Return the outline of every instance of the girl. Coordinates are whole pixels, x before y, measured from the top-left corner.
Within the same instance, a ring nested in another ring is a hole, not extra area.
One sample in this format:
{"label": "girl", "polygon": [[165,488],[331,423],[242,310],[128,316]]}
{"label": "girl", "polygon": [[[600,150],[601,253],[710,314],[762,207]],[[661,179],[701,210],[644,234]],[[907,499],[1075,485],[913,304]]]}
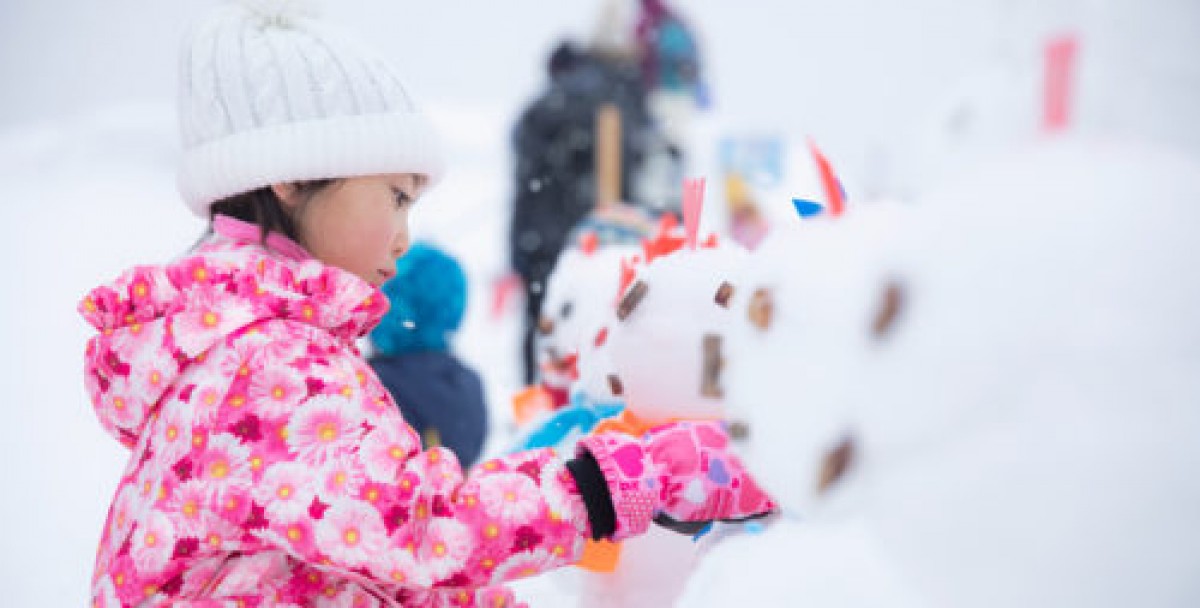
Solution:
{"label": "girl", "polygon": [[408,245],[407,215],[442,170],[433,133],[397,79],[381,61],[279,0],[224,6],[196,30],[184,50],[180,108],[184,148],[179,187],[191,210],[211,220],[211,233],[190,255],[168,265],[136,267],[85,297],[79,310],[99,333],[87,343],[86,386],[103,426],[132,451],[101,538],[92,588],[95,606],[342,606],[509,605],[512,596],[499,583],[575,562],[586,537],[620,539],[642,533],[653,519],[674,523],[743,518],[768,511],[770,503],[726,450],[725,433],[715,425],[683,424],[664,427],[641,438],[602,434],[585,441],[573,459],[563,463],[550,451],[528,452],[485,462],[468,477],[447,449],[419,450],[420,442],[353,344],[385,313],[386,301],[379,289]]}

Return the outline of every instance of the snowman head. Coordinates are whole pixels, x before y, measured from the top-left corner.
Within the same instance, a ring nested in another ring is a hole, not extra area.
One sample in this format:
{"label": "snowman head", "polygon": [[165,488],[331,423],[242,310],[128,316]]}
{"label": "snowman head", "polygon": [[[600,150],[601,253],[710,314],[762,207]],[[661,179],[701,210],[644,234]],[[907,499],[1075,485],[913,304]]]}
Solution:
{"label": "snowman head", "polygon": [[735,246],[722,246],[711,239],[696,249],[683,247],[652,259],[628,275],[609,330],[606,348],[613,368],[609,380],[633,414],[650,423],[687,418],[717,418],[723,415],[724,391],[722,375],[724,341],[730,318],[729,303],[736,288],[736,273],[746,257],[745,251]]}
{"label": "snowman head", "polygon": [[737,446],[751,471],[784,509],[804,513],[810,512],[824,492],[855,466],[860,453],[855,431],[853,403],[863,370],[876,346],[887,339],[903,309],[904,282],[888,275],[882,262],[896,223],[904,211],[893,204],[857,206],[841,217],[809,220],[790,229],[777,230],[753,255],[732,302],[727,376],[728,412]]}
{"label": "snowman head", "polygon": [[618,293],[622,260],[636,254],[634,247],[614,245],[600,248],[574,248],[564,251],[547,283],[547,290],[537,329],[537,349],[539,362],[544,369],[553,370],[577,378],[584,374],[583,365],[595,362],[595,357],[584,354],[591,349],[599,328],[606,322],[608,311]]}

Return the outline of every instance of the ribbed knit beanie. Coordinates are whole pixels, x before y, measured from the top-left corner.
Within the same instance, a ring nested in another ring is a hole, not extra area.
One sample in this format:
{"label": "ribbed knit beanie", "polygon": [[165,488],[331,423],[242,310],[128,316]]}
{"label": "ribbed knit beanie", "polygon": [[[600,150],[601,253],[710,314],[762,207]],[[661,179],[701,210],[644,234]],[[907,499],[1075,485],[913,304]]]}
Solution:
{"label": "ribbed knit beanie", "polygon": [[179,190],[192,212],[206,218],[210,204],[227,197],[282,182],[391,173],[418,173],[435,183],[443,172],[443,161],[436,133],[385,60],[357,45],[350,37],[318,20],[310,4],[295,0],[240,0],[222,5],[197,25],[183,46],[178,106],[184,155],[178,177]]}

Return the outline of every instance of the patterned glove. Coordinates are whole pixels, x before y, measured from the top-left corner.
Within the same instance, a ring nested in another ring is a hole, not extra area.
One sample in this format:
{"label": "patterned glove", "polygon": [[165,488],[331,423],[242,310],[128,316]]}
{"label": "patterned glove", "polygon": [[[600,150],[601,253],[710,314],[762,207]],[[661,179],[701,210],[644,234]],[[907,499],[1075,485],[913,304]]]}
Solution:
{"label": "patterned glove", "polygon": [[610,538],[617,541],[643,533],[652,520],[677,531],[692,533],[714,520],[734,521],[767,515],[774,507],[769,498],[752,479],[737,458],[728,451],[728,438],[720,423],[686,421],[674,423],[653,429],[640,439],[619,433],[604,433],[585,438],[578,445],[579,455],[590,455],[599,467],[610,494],[615,517],[615,528]]}

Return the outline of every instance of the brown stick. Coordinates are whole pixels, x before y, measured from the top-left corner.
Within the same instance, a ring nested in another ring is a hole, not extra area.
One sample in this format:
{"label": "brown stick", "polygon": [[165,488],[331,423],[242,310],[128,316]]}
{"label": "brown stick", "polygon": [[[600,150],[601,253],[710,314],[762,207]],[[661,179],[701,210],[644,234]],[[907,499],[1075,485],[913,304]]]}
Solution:
{"label": "brown stick", "polygon": [[619,202],[621,190],[621,138],[622,126],[620,110],[612,103],[602,105],[597,111],[595,139],[596,210],[601,211]]}

